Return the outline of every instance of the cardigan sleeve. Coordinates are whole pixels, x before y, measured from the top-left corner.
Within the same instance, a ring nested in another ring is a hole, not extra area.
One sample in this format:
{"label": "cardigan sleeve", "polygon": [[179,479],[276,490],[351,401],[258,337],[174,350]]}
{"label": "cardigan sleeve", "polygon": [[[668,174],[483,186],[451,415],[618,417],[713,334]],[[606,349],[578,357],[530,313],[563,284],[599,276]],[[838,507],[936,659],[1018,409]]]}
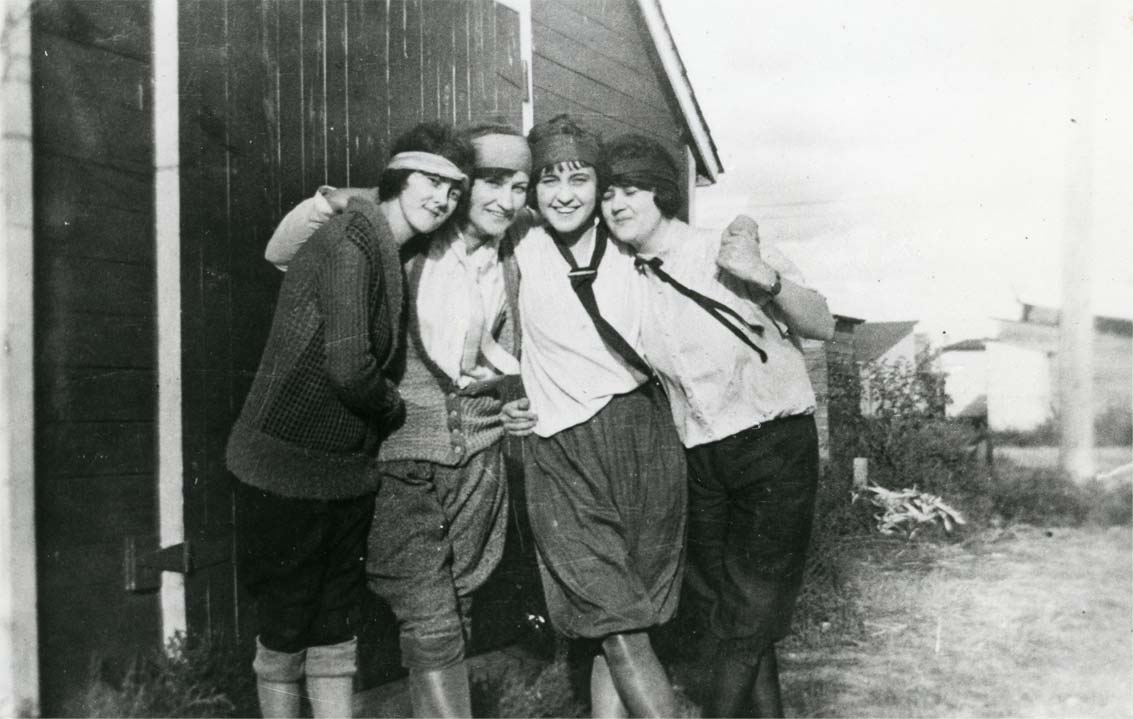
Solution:
{"label": "cardigan sleeve", "polygon": [[[340,400],[350,409],[379,423],[385,423],[403,411],[403,403],[395,385],[383,375],[381,358],[376,355],[375,338],[371,337],[374,315],[384,310],[375,304],[375,299],[384,297],[380,257],[370,249],[359,228],[350,224],[345,230],[344,239],[333,243],[319,275],[319,309],[323,316],[325,331],[326,370],[330,383]],[[388,317],[396,314],[385,309]]]}
{"label": "cardigan sleeve", "polygon": [[325,194],[335,189],[329,186],[321,186],[314,196],[301,202],[285,215],[273,233],[265,250],[265,259],[282,271],[286,271],[289,264],[302,246],[316,230],[334,216],[335,212]]}

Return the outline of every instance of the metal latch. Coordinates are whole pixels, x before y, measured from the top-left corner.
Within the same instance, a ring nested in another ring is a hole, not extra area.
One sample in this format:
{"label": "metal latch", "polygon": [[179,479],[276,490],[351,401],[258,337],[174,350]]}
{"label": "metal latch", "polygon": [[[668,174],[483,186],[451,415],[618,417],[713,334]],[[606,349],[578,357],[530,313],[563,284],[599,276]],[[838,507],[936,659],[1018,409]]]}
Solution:
{"label": "metal latch", "polygon": [[126,536],[124,551],[124,591],[137,593],[158,590],[161,585],[161,572],[166,571],[189,575],[198,570],[231,560],[231,540],[190,540],[157,549],[147,549],[155,544],[150,536]]}

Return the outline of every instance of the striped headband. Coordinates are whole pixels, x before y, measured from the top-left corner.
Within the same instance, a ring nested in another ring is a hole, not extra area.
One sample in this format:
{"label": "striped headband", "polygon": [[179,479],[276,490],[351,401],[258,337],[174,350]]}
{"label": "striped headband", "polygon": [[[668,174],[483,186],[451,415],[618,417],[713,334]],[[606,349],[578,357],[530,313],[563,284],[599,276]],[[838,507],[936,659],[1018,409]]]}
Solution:
{"label": "striped headband", "polygon": [[678,182],[678,178],[672,167],[656,158],[638,157],[616,161],[610,165],[611,185],[627,185],[640,182],[654,186],[669,185],[676,189]]}
{"label": "striped headband", "polygon": [[411,170],[435,175],[464,184],[468,183],[468,178],[455,164],[445,157],[431,153],[419,151],[399,152],[388,161],[386,169],[397,170]]}
{"label": "striped headband", "polygon": [[493,133],[471,139],[475,152],[475,164],[478,169],[501,169],[530,174],[532,154],[525,138],[515,135]]}
{"label": "striped headband", "polygon": [[533,160],[533,166],[538,172],[544,168],[564,162],[575,161],[597,167],[599,163],[600,149],[598,141],[594,138],[584,135],[554,134],[546,137],[535,143],[532,148]]}

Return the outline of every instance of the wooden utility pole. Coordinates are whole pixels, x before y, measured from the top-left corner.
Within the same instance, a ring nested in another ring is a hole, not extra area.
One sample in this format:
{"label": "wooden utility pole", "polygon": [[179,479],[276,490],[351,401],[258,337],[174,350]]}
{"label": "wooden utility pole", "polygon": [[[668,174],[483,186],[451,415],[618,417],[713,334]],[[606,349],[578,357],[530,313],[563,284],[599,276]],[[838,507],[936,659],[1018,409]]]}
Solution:
{"label": "wooden utility pole", "polygon": [[1097,11],[1092,2],[1085,2],[1079,9],[1072,40],[1071,113],[1068,138],[1066,212],[1062,276],[1063,291],[1060,326],[1058,386],[1060,430],[1060,467],[1078,481],[1094,476],[1093,374],[1094,322],[1091,304],[1091,280],[1093,257],[1093,218],[1094,100],[1094,66]]}

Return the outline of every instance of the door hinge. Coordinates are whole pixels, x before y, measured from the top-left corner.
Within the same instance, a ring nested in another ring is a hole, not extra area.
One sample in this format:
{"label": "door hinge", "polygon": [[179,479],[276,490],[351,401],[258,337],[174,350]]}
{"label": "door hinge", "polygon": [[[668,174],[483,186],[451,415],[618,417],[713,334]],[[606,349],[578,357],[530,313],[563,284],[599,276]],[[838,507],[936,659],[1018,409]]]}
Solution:
{"label": "door hinge", "polygon": [[152,537],[142,536],[126,536],[124,554],[124,589],[129,592],[144,592],[158,590],[161,585],[161,573],[167,571],[189,575],[198,570],[231,560],[231,540],[186,540],[181,543],[154,549]]}

